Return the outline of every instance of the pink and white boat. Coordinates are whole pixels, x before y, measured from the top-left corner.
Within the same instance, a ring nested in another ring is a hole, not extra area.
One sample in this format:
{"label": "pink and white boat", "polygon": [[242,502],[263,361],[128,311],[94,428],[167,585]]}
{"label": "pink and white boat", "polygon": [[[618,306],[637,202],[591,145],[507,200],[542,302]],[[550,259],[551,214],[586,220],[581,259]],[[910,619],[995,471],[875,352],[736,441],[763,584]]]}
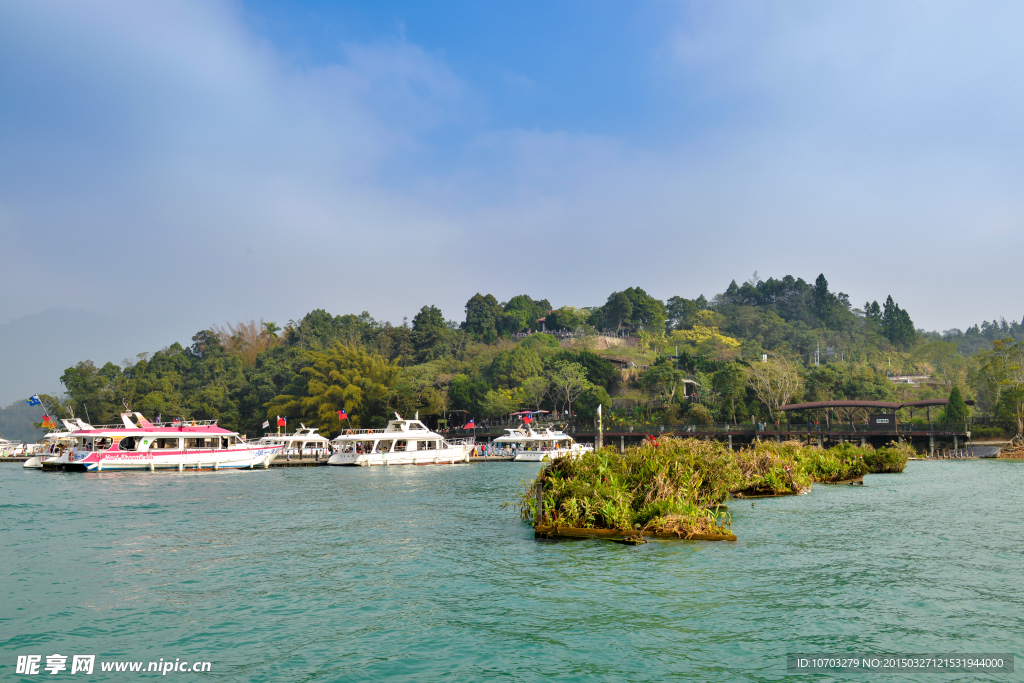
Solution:
{"label": "pink and white boat", "polygon": [[215,421],[194,421],[152,424],[139,412],[121,414],[123,425],[93,427],[85,423],[70,433],[68,445],[58,448],[54,455],[44,456],[41,464],[43,470],[94,471],[121,470],[175,470],[267,468],[282,449],[282,445],[248,443],[237,433],[217,426]]}

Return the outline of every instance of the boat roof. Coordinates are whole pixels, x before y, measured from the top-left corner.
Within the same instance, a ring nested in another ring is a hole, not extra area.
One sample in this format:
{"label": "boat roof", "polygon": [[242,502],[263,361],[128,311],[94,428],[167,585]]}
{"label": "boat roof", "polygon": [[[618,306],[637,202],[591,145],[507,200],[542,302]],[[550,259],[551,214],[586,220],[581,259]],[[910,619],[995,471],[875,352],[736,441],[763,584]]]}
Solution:
{"label": "boat roof", "polygon": [[518,428],[505,428],[506,434],[496,438],[495,441],[505,441],[522,440],[541,439],[539,440],[549,439],[572,438],[562,430],[554,430],[547,427],[537,430],[525,427]]}
{"label": "boat roof", "polygon": [[218,426],[215,421],[179,421],[172,423],[163,423],[153,424],[138,412],[121,414],[122,425],[102,425],[94,427],[78,419],[72,421],[62,420],[69,429],[71,434],[78,436],[147,434],[165,434],[169,435],[186,434],[227,435],[234,435],[238,433]]}
{"label": "boat roof", "polygon": [[318,441],[329,442],[330,440],[325,436],[318,433],[318,428],[309,428],[302,424],[299,429],[291,434],[268,434],[263,438],[271,442],[278,441],[282,442],[289,441]]}
{"label": "boat roof", "polygon": [[442,438],[441,435],[431,430],[418,419],[403,419],[396,413],[397,419],[389,421],[385,429],[367,429],[347,430],[335,438],[334,441],[355,440],[364,440],[368,438],[384,438],[389,437],[396,438],[401,436],[427,438]]}

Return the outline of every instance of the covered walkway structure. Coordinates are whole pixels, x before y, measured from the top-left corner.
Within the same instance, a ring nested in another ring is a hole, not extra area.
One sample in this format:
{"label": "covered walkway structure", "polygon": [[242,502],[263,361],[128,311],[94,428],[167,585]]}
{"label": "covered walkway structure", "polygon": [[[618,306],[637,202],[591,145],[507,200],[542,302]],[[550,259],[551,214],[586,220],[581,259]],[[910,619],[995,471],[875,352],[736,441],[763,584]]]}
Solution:
{"label": "covered walkway structure", "polygon": [[[816,436],[819,445],[823,445],[824,438],[842,443],[846,440],[858,438],[863,445],[870,440],[877,441],[906,440],[912,444],[915,437],[921,439],[928,437],[928,451],[934,454],[936,438],[951,440],[955,449],[961,437],[970,437],[966,424],[932,423],[930,408],[948,405],[948,399],[928,399],[909,402],[864,401],[850,400],[811,402],[783,406],[779,409],[787,414],[789,431],[793,431],[795,413],[802,412],[805,419],[796,424],[806,423],[808,437]],[[899,414],[900,410],[909,410],[909,419],[901,424]],[[914,419],[914,412],[923,410],[925,419]]]}

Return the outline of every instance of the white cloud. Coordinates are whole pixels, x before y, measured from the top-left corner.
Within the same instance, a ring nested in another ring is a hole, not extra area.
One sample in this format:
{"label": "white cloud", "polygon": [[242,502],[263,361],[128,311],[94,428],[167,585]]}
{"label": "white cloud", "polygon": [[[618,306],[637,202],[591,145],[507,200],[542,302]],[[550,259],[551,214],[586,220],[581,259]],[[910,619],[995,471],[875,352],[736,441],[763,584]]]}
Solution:
{"label": "white cloud", "polygon": [[[38,298],[85,297],[92,307],[166,318],[190,331],[226,319],[267,316],[280,322],[318,306],[336,312],[364,310],[395,321],[432,302],[456,319],[465,300],[479,289],[505,299],[522,291],[575,305],[598,304],[611,290],[639,284],[658,296],[712,294],[746,273],[825,275],[856,301],[893,294],[922,324],[943,328],[1014,311],[1008,275],[989,270],[987,258],[1021,247],[1020,89],[1013,86],[1022,50],[1012,33],[1021,12],[1014,6],[779,4],[692,4],[649,77],[663,82],[666,129],[641,137],[654,143],[578,130],[490,130],[481,124],[486,95],[441,57],[403,39],[342,43],[339,63],[300,69],[250,33],[234,5],[206,1],[168,5],[113,2],[77,6],[38,3],[0,8],[0,101],[6,116],[0,131],[0,240],[27,272],[60,275],[4,281],[5,321],[36,309]],[[995,286],[984,302],[964,283],[983,279]],[[533,86],[512,69],[501,76],[505,88]],[[942,277],[955,267],[963,278]]]}

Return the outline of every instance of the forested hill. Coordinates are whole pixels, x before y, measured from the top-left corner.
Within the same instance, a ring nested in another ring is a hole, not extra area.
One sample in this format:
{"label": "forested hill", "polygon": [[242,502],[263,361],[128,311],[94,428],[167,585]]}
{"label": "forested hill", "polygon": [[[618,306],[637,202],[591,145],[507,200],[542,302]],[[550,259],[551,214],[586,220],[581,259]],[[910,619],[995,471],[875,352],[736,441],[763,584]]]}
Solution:
{"label": "forested hill", "polygon": [[[381,426],[394,411],[437,420],[497,419],[519,409],[544,409],[589,420],[600,403],[607,407],[611,422],[736,421],[774,417],[781,399],[766,399],[757,375],[767,368],[793,379],[793,389],[783,400],[946,397],[954,386],[976,401],[974,412],[1012,423],[1021,403],[1006,382],[1010,350],[1024,347],[996,340],[1021,335],[1021,325],[986,323],[963,332],[927,333],[915,330],[911,316],[888,293],[855,309],[846,294],[832,291],[822,274],[811,283],[791,276],[762,280],[756,276],[712,297],[655,299],[638,287],[611,293],[600,307],[555,306],[523,294],[501,303],[493,295],[477,293],[466,302],[463,320],[446,320],[437,307],[424,305],[408,324],[394,325],[374,319],[369,313],[341,315],[316,310],[283,326],[255,321],[198,331],[187,348],[177,343],[123,366],[82,361],[61,375],[68,399],[59,407],[53,397],[44,397],[50,410],[63,417],[69,408],[94,423],[113,422],[126,405],[151,417],[210,419],[253,436],[262,432],[261,423],[281,415],[334,434],[346,427]],[[928,375],[934,379],[914,387],[889,381],[889,375]],[[352,420],[342,425],[336,413],[344,407]]]}

